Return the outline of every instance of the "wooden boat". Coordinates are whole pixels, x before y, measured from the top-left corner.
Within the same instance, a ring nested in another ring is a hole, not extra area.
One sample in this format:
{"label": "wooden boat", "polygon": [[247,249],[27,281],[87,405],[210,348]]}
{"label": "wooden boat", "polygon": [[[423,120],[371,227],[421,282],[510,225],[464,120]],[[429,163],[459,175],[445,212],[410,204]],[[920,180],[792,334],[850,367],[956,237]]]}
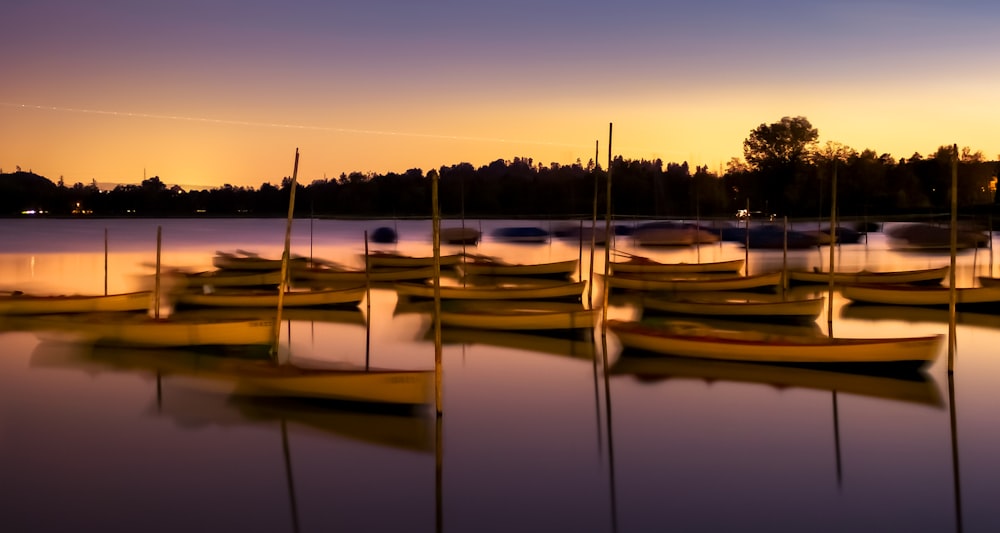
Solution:
{"label": "wooden boat", "polygon": [[[498,300],[521,299],[544,299],[569,298],[578,299],[582,297],[586,283],[585,281],[536,286],[526,285],[465,286],[467,287],[445,285],[440,286],[440,294],[442,299],[483,299]],[[428,283],[399,282],[393,285],[399,296],[418,298],[434,298],[434,286]]]}
{"label": "wooden boat", "polygon": [[367,369],[347,366],[320,368],[309,368],[285,364],[279,365],[266,358],[225,357],[178,350],[132,350],[105,352],[100,347],[90,358],[105,361],[119,368],[144,370],[182,380],[192,387],[240,396],[297,398],[380,404],[420,405],[433,401],[434,371],[416,370]]}
{"label": "wooden boat", "polygon": [[509,263],[495,258],[480,256],[468,256],[465,262],[455,265],[462,275],[475,276],[569,276],[575,272],[579,264],[578,259],[553,262],[522,264]]}
{"label": "wooden boat", "polygon": [[[282,267],[282,259],[271,259],[263,258],[248,252],[244,252],[237,254],[218,251],[212,260],[213,266],[221,270],[260,271],[280,271]],[[294,269],[309,265],[311,261],[307,258],[298,256],[289,258],[288,269]]]}
{"label": "wooden boat", "polygon": [[[367,322],[364,311],[359,307],[301,307],[283,308],[281,314],[281,321],[304,322],[350,325],[364,327]],[[202,307],[179,309],[169,316],[174,319],[185,320],[235,320],[253,318],[268,320],[276,320],[278,311],[276,307]]]}
{"label": "wooden boat", "polygon": [[[842,295],[847,299],[857,303],[914,306],[950,306],[951,288],[942,286],[892,285],[859,285],[844,285],[841,289]],[[956,306],[996,306],[1000,309],[1000,287],[961,287],[955,289]]]}
{"label": "wooden boat", "polygon": [[663,274],[683,274],[717,272],[739,273],[744,267],[745,259],[738,259],[714,262],[696,263],[663,263],[641,256],[630,256],[626,261],[611,261],[611,273],[635,273],[642,274],[646,273]]}
{"label": "wooden boat", "polygon": [[569,304],[562,308],[554,308],[544,304],[557,302],[543,302],[515,301],[524,305],[512,305],[505,301],[503,306],[491,301],[489,306],[470,306],[464,301],[450,301],[444,303],[439,316],[443,326],[494,330],[564,330],[593,328],[601,314],[601,309],[585,309],[579,304]]}
{"label": "wooden boat", "polygon": [[[232,290],[234,291],[192,292],[179,292],[174,297],[177,305],[190,306],[238,307],[269,307],[278,305],[279,297],[278,291]],[[359,304],[363,299],[367,291],[365,285],[345,288],[298,291],[286,291],[282,299],[282,306],[289,307],[332,306],[336,305]]]}
{"label": "wooden boat", "polygon": [[439,237],[442,243],[457,245],[476,245],[479,241],[481,237],[481,231],[473,228],[465,227],[449,227],[440,229]]}
{"label": "wooden boat", "polygon": [[1000,287],[1000,278],[989,276],[980,276],[976,279],[978,279],[980,286],[987,287]]}
{"label": "wooden boat", "polygon": [[386,267],[374,268],[367,272],[362,269],[356,269],[321,267],[314,267],[299,269],[293,272],[293,279],[299,281],[342,283],[386,282],[391,281],[415,280],[432,278],[435,272],[433,266],[390,268]]}
{"label": "wooden boat", "polygon": [[644,309],[676,314],[773,320],[780,319],[813,321],[822,313],[825,297],[798,299],[782,299],[780,295],[719,291],[721,292],[684,292],[668,295],[643,294],[641,302]]}
{"label": "wooden boat", "polygon": [[319,401],[309,398],[259,397],[227,393],[225,381],[197,377],[198,370],[211,355],[180,349],[134,349],[104,346],[84,346],[68,343],[41,342],[32,353],[29,364],[34,369],[67,369],[80,371],[92,376],[107,373],[127,373],[155,381],[156,398],[150,402],[148,414],[169,419],[182,428],[253,428],[271,430],[283,423],[311,434],[334,435],[360,442],[422,453],[434,453],[434,418],[421,409],[367,409],[351,404]]}
{"label": "wooden boat", "polygon": [[[396,268],[410,268],[431,266],[435,265],[433,256],[410,256],[388,251],[373,251],[368,253],[367,260],[367,264],[369,268],[379,268],[383,267]],[[449,254],[440,256],[440,263],[442,267],[447,266],[453,266],[462,260],[462,254]]]}
{"label": "wooden boat", "polygon": [[920,370],[906,369],[890,373],[841,372],[824,367],[820,368],[799,366],[712,360],[669,356],[650,357],[622,354],[608,370],[614,375],[632,375],[644,381],[683,379],[703,380],[709,383],[727,382],[769,385],[781,390],[792,388],[833,391],[849,394],[939,407],[943,407],[943,400],[935,382]]}
{"label": "wooden boat", "polygon": [[280,264],[279,269],[271,271],[245,271],[225,269],[197,272],[171,272],[164,274],[180,281],[177,285],[191,287],[245,287],[278,286],[281,281]]}
{"label": "wooden boat", "polygon": [[13,291],[14,292],[0,294],[0,315],[45,314],[141,311],[150,309],[153,299],[151,291],[142,291],[129,293],[106,295],[34,295]]}
{"label": "wooden boat", "polygon": [[708,328],[694,323],[676,322],[659,325],[651,325],[633,321],[609,320],[607,325],[624,347],[670,355],[708,359],[774,363],[816,364],[905,363],[918,366],[933,362],[938,356],[945,335],[936,335],[902,338],[834,338],[822,336],[783,336],[764,334],[751,331],[730,331]]}
{"label": "wooden boat", "polygon": [[246,365],[238,369],[228,364],[221,369],[224,379],[235,379],[234,393],[241,395],[310,398],[357,402],[388,404],[416,405],[432,403],[434,397],[435,375],[434,371],[374,369],[333,370],[321,369],[306,369],[293,366],[251,361],[255,366]]}
{"label": "wooden boat", "polygon": [[[906,283],[915,284],[940,284],[948,273],[950,266],[934,268],[911,270],[880,272],[873,272],[864,270],[851,272],[837,271],[832,276],[835,284],[902,284]],[[817,270],[787,270],[790,282],[811,283],[829,283],[831,276],[830,272],[824,272]]]}
{"label": "wooden boat", "polygon": [[657,279],[635,275],[616,274],[609,276],[597,275],[605,280],[611,289],[621,289],[647,291],[703,291],[736,290],[775,289],[782,283],[782,272],[777,272],[747,276],[732,276],[703,279]]}
{"label": "wooden boat", "polygon": [[18,324],[19,328],[32,331],[60,333],[71,338],[91,343],[143,347],[239,346],[268,346],[273,343],[274,329],[274,320],[257,318],[233,319],[188,319],[179,318],[153,319],[144,314],[128,313],[89,313],[72,315],[48,315],[22,319]]}

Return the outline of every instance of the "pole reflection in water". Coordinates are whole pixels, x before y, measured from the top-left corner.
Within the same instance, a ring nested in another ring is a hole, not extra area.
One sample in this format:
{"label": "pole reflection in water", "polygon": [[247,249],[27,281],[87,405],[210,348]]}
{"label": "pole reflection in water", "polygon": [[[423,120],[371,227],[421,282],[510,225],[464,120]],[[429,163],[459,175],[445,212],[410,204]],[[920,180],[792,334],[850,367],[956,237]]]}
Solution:
{"label": "pole reflection in water", "polygon": [[957,428],[957,422],[955,402],[954,377],[953,373],[949,372],[947,376],[949,392],[949,412],[953,475],[955,508],[956,530],[960,533],[963,531],[963,523],[960,472],[959,463],[959,454]]}
{"label": "pole reflection in water", "polygon": [[609,469],[609,480],[611,515],[611,531],[615,532],[618,531],[617,493],[617,488],[615,475],[614,444],[612,421],[612,406],[610,388],[610,377],[608,359],[608,349],[607,336],[602,334],[602,368],[604,379],[605,407],[607,426],[607,434]]}

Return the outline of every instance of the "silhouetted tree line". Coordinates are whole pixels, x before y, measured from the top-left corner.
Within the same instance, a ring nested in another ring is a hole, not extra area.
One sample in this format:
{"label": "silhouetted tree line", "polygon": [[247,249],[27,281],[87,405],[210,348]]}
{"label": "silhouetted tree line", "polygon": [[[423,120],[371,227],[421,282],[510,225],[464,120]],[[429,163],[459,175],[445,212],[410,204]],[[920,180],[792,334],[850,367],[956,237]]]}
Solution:
{"label": "silhouetted tree line", "polygon": [[[957,166],[958,202],[964,213],[993,211],[998,161],[986,161],[981,152],[942,145],[935,153],[899,159],[870,150],[856,151],[833,141],[817,147],[818,131],[803,117],[785,117],[778,122],[758,126],[744,142],[744,160],[734,158],[721,174],[697,165],[692,173],[688,163],[665,163],[661,160],[628,160],[619,156],[611,161],[612,209],[616,216],[665,218],[728,217],[749,204],[751,211],[793,217],[826,217],[830,213],[833,179],[836,174],[838,211],[842,217],[943,213],[949,210],[953,162]],[[369,174],[357,172],[297,185],[295,214],[301,217],[428,217],[431,213],[431,182],[435,173],[439,178],[439,202],[443,216],[478,218],[501,217],[563,218],[591,216],[596,201],[598,216],[605,215],[608,172],[597,162],[543,165],[528,157],[499,160],[477,168],[466,162],[431,170],[412,169],[403,173]],[[287,215],[291,178],[283,178],[279,187],[265,182],[258,189],[228,185],[211,189],[186,191],[177,186],[169,187],[156,175],[136,185],[120,185],[109,191],[101,191],[96,183],[67,185],[18,169],[15,173],[0,174],[0,215],[9,216],[32,210],[58,216],[245,216],[266,217]]]}

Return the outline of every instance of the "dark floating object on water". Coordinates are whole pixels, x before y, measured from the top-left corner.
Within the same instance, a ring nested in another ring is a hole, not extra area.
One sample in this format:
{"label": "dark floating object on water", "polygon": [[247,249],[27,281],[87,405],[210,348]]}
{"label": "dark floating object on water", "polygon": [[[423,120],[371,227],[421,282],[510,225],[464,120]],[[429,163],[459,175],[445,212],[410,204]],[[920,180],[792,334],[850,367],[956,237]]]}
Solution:
{"label": "dark floating object on water", "polygon": [[549,233],[543,229],[538,227],[521,226],[515,227],[507,227],[499,228],[493,231],[492,236],[498,240],[510,242],[533,243],[544,243],[548,241],[549,237]]}
{"label": "dark floating object on water", "polygon": [[396,243],[398,238],[397,233],[393,228],[383,226],[377,228],[372,232],[371,237],[372,242],[379,243]]}

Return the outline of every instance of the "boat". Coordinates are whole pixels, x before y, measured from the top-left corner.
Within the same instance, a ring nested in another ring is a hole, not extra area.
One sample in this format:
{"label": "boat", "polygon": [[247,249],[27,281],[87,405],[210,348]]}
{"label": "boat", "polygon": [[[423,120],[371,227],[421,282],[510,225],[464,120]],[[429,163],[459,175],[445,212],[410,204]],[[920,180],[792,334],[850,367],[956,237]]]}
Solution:
{"label": "boat", "polygon": [[[373,269],[382,267],[397,268],[410,268],[432,266],[434,265],[434,256],[410,256],[391,251],[370,251],[367,256],[367,263],[368,267]],[[440,264],[442,267],[447,266],[453,266],[461,261],[464,255],[460,254],[449,254],[440,256]]]}
{"label": "boat", "polygon": [[[836,227],[836,244],[854,244],[859,242],[863,234],[856,230],[842,226]],[[816,238],[818,244],[823,245],[829,245],[832,241],[831,229],[828,227],[816,230],[800,230],[807,235]]]}
{"label": "boat", "polygon": [[223,269],[195,272],[185,272],[177,270],[164,273],[164,277],[170,277],[175,286],[200,287],[253,287],[278,286],[281,281],[280,266],[278,270],[268,271],[247,271]]}
{"label": "boat", "polygon": [[156,319],[139,313],[86,313],[70,315],[46,315],[20,319],[17,324],[19,329],[66,337],[88,343],[145,347],[249,346],[266,347],[271,345],[274,339],[274,320],[255,317],[227,319],[214,319],[204,318],[186,319],[175,317]]}
{"label": "boat", "polygon": [[[434,452],[434,418],[421,410],[373,409],[362,406],[304,399],[244,396],[232,394],[220,394],[190,386],[189,380],[160,379],[158,400],[147,410],[152,416],[166,417],[179,426],[189,428],[252,428],[268,431],[285,424],[290,429],[302,430],[311,435],[333,435],[356,442],[427,454]],[[94,364],[115,365],[119,358],[113,354],[101,353],[94,356]],[[152,373],[156,368],[135,367],[122,369],[129,372]],[[129,353],[121,353],[121,360],[128,360]]]}
{"label": "boat", "polygon": [[711,328],[695,323],[678,321],[654,325],[636,321],[610,320],[606,324],[625,348],[670,355],[705,359],[768,363],[817,364],[877,364],[900,363],[916,366],[923,366],[936,360],[945,336],[941,334],[906,338],[837,338],[822,336],[784,336],[748,331],[730,331]]}
{"label": "boat", "polygon": [[[256,271],[280,271],[282,268],[282,259],[271,259],[263,258],[253,253],[240,250],[236,254],[232,253],[217,251],[212,261],[214,267],[221,270]],[[289,257],[288,268],[290,269],[299,268],[310,264],[309,258],[299,256]]]}
{"label": "boat", "polygon": [[[927,223],[910,223],[895,226],[883,231],[889,239],[889,247],[895,250],[906,251],[948,252],[951,248],[951,229],[946,225],[939,225]],[[989,246],[990,236],[982,231],[965,228],[958,228],[956,232],[956,250],[963,250]]]}
{"label": "boat", "polygon": [[[249,428],[268,430],[284,424],[302,429],[313,435],[334,435],[365,443],[430,454],[435,450],[433,420],[424,409],[373,409],[368,406],[301,398],[262,397],[232,394],[211,379],[197,379],[197,369],[209,356],[204,353],[178,349],[149,349],[141,350],[103,346],[82,346],[66,343],[42,342],[34,349],[29,364],[33,369],[72,369],[92,375],[107,373],[125,373],[156,381],[156,396],[144,413],[157,418],[165,417],[183,428]],[[185,377],[195,372],[195,377]]]}
{"label": "boat", "polygon": [[790,249],[804,249],[819,246],[819,240],[816,236],[800,231],[793,230],[774,224],[766,224],[749,228],[749,242],[746,228],[733,226],[720,229],[720,240],[734,242],[746,246],[748,242],[750,248],[759,249],[782,249],[786,247]]}
{"label": "boat", "polygon": [[455,266],[462,275],[471,276],[570,276],[576,271],[579,265],[579,259],[574,259],[554,262],[521,264],[511,263],[495,258],[477,255],[467,256],[466,261]]}
{"label": "boat", "polygon": [[601,314],[601,309],[585,309],[580,303],[546,302],[535,302],[520,300],[509,301],[451,300],[443,302],[439,316],[442,326],[495,330],[556,330],[593,329]]}
{"label": "boat", "polygon": [[746,259],[738,259],[699,263],[662,263],[643,256],[629,255],[628,259],[623,261],[611,261],[611,273],[628,273],[681,274],[719,272],[739,273],[743,269]]}
{"label": "boat", "polygon": [[476,245],[479,241],[481,237],[481,231],[473,228],[465,227],[448,227],[439,229],[439,238],[442,243],[456,245]]}
{"label": "boat", "polygon": [[544,243],[549,241],[550,233],[541,228],[530,226],[515,226],[513,227],[504,227],[494,230],[491,235],[495,240],[514,243]]}
{"label": "boat", "polygon": [[989,276],[978,276],[978,281],[980,286],[987,287],[1000,287],[1000,278]]}
{"label": "boat", "polygon": [[753,293],[739,293],[727,291],[717,292],[681,292],[673,294],[663,294],[645,293],[641,298],[641,304],[644,310],[649,310],[677,314],[722,317],[737,317],[745,319],[784,320],[799,320],[814,321],[821,313],[826,298],[822,297],[795,299],[785,299],[780,295]]}
{"label": "boat", "polygon": [[293,280],[298,281],[338,283],[357,283],[414,280],[432,278],[435,273],[434,266],[410,267],[395,268],[387,267],[373,268],[366,272],[362,269],[332,268],[328,266],[317,266],[306,268],[298,269],[293,272]]}
{"label": "boat", "polygon": [[[569,224],[563,224],[553,229],[553,235],[558,238],[570,241],[577,241],[589,244],[592,240],[595,245],[604,245],[608,240],[608,232],[605,224],[601,223],[593,226],[589,223],[584,226]],[[627,227],[619,225],[615,225],[611,230],[611,236],[631,233]]]}
{"label": "boat", "polygon": [[[367,322],[364,311],[359,307],[300,307],[282,308],[281,315],[282,321],[336,324],[364,327]],[[276,307],[195,307],[176,310],[169,317],[182,320],[234,320],[252,318],[271,320],[277,320],[278,311]]]}
{"label": "boat", "polygon": [[682,380],[702,380],[708,383],[725,382],[759,384],[772,386],[780,390],[791,388],[832,391],[861,396],[905,402],[936,407],[943,407],[943,399],[934,381],[922,370],[906,369],[885,373],[842,372],[835,369],[800,366],[713,360],[671,356],[648,357],[641,355],[631,355],[626,351],[615,361],[608,371],[613,375],[631,375],[643,381]]}
{"label": "boat", "polygon": [[790,282],[809,283],[829,283],[831,276],[835,284],[940,284],[948,273],[950,266],[932,268],[896,271],[874,272],[865,270],[846,272],[848,271],[836,271],[831,275],[830,271],[824,272],[817,269],[812,270],[792,269],[787,271]]}
{"label": "boat", "polygon": [[677,246],[689,246],[699,244],[715,243],[721,240],[717,234],[692,224],[665,221],[641,224],[633,231],[632,236],[636,244],[640,246],[660,246],[664,247]]}
{"label": "boat", "polygon": [[432,402],[435,383],[435,372],[424,370],[368,369],[351,366],[306,367],[289,364],[276,364],[268,358],[227,357],[180,350],[121,350],[107,351],[99,347],[90,358],[107,361],[116,367],[152,371],[162,376],[170,376],[198,389],[247,397],[295,398],[389,405],[423,405]]}
{"label": "boat", "polygon": [[154,294],[150,291],[143,291],[106,295],[40,295],[26,294],[20,291],[13,291],[0,294],[0,315],[58,314],[69,313],[114,312],[145,311],[151,307]]}
{"label": "boat", "polygon": [[[857,284],[841,286],[841,294],[847,299],[857,303],[912,306],[950,306],[952,288],[942,286],[892,285],[887,284],[875,285],[867,285]],[[983,307],[990,307],[994,306],[1000,309],[1000,287],[960,287],[954,289],[956,305],[964,307],[978,306]]]}
{"label": "boat", "polygon": [[[442,299],[477,299],[498,300],[521,299],[546,299],[567,298],[578,299],[582,297],[586,283],[585,281],[542,285],[521,285],[463,286],[444,285],[440,286],[440,295]],[[425,298],[434,298],[435,287],[429,283],[396,282],[392,285],[400,297]]]}
{"label": "boat", "polygon": [[775,289],[782,283],[782,272],[777,272],[747,276],[734,276],[703,278],[682,278],[670,279],[646,277],[632,274],[625,275],[617,273],[606,277],[595,273],[596,277],[603,278],[610,288],[617,289],[648,291],[703,291],[736,290]]}
{"label": "boat", "polygon": [[[221,290],[208,292],[181,292],[174,294],[173,298],[178,306],[252,307],[261,307],[278,306],[280,293],[275,290],[233,290],[229,291]],[[345,288],[312,290],[304,291],[286,291],[281,299],[282,307],[290,307],[329,306],[340,305],[358,305],[366,295],[367,289],[364,285]]]}

